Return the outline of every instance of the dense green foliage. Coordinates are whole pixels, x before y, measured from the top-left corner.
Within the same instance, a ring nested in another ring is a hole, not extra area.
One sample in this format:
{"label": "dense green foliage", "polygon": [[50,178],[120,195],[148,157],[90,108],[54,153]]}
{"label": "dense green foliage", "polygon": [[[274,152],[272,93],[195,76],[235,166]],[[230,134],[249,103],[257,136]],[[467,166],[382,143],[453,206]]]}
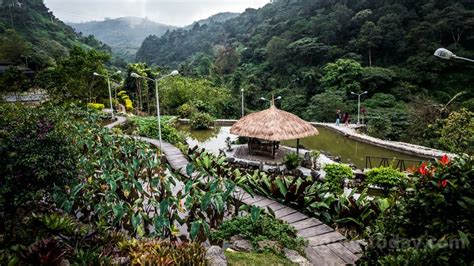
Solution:
{"label": "dense green foliage", "polygon": [[[463,61],[444,61],[433,56],[433,52],[440,47],[447,47],[459,56],[474,57],[474,47],[471,41],[474,35],[474,15],[471,1],[444,1],[378,1],[374,0],[352,1],[339,0],[333,1],[277,0],[257,10],[248,9],[239,16],[221,23],[213,23],[184,30],[171,31],[159,38],[155,36],[146,39],[137,55],[137,59],[151,64],[178,67],[184,75],[207,76],[217,84],[230,88],[236,98],[244,88],[246,108],[253,110],[262,109],[262,103],[258,99],[273,92],[283,96],[281,107],[308,120],[329,122],[335,120],[335,111],[350,112],[354,122],[357,111],[357,97],[349,93],[368,91],[362,98],[364,110],[362,121],[369,123],[369,133],[378,137],[427,144],[432,143],[425,133],[429,125],[441,116],[439,103],[445,105],[457,92],[466,91],[463,96],[459,97],[448,106],[448,112],[469,104],[473,96],[473,79],[470,67]],[[436,111],[428,115],[428,110]]]}
{"label": "dense green foliage", "polygon": [[[125,125],[122,126],[124,133],[158,139],[158,122],[156,117],[133,117],[129,118]],[[161,121],[161,132],[163,141],[167,142],[172,144],[185,143],[185,139],[178,130],[174,127],[170,117],[162,117],[160,123]]]}
{"label": "dense green foliage", "polygon": [[197,113],[193,113],[190,119],[190,124],[192,129],[199,130],[208,129],[214,125],[214,118],[210,115],[207,113],[195,112]]}
{"label": "dense green foliage", "polygon": [[328,184],[331,188],[332,189],[336,191],[341,191],[343,186],[343,183],[345,179],[352,179],[354,174],[353,173],[352,169],[348,166],[344,164],[327,164],[324,166],[324,170],[326,174],[324,180],[324,182]]}
{"label": "dense green foliage", "polygon": [[[296,236],[296,230],[288,224],[280,220],[271,217],[267,215],[261,215],[257,220],[253,220],[250,214],[242,217],[237,217],[224,221],[217,230],[211,232],[210,239],[214,241],[225,240],[229,240],[232,236],[239,235],[251,242],[255,249],[258,249],[257,241],[270,240],[279,242],[283,247],[295,250],[302,250],[305,244],[303,239]],[[274,252],[278,252],[275,249]]]}
{"label": "dense green foliage", "polygon": [[468,265],[474,260],[473,255],[474,228],[472,221],[474,207],[473,180],[473,157],[462,156],[451,161],[446,157],[430,165],[423,164],[416,173],[412,183],[406,190],[402,190],[396,199],[396,203],[368,230],[369,239],[369,245],[363,258],[363,264],[405,264],[409,262],[413,264],[421,264],[440,265],[447,264]]}
{"label": "dense green foliage", "polygon": [[133,61],[136,53],[144,39],[150,35],[162,36],[166,31],[176,29],[176,27],[162,24],[151,21],[150,20],[136,17],[121,17],[123,18],[109,19],[106,18],[104,21],[94,21],[79,23],[70,23],[69,25],[75,29],[76,31],[86,35],[92,35],[112,48],[113,53],[129,61]]}
{"label": "dense green foliage", "polygon": [[366,183],[379,186],[385,189],[390,189],[390,188],[399,186],[406,178],[406,175],[391,167],[381,167],[377,168],[370,169],[366,174]]}
{"label": "dense green foliage", "polygon": [[75,33],[73,29],[65,24],[54,16],[45,5],[42,0],[14,1],[1,1],[0,6],[0,61],[5,61],[15,63],[24,63],[28,55],[28,66],[34,69],[41,69],[51,63],[55,60],[67,55],[72,47],[79,45],[85,48],[93,48],[108,52],[110,52],[110,48],[96,40],[93,36],[83,37]]}

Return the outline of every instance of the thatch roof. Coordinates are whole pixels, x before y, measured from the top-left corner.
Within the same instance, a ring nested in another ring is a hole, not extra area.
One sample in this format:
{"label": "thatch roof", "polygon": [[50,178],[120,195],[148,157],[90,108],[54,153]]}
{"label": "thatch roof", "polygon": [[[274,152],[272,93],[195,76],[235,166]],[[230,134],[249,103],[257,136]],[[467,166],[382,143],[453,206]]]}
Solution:
{"label": "thatch roof", "polygon": [[319,134],[318,130],[310,124],[297,116],[288,112],[277,109],[273,104],[270,108],[256,113],[253,113],[243,117],[234,124],[231,129],[230,132],[235,135],[274,141],[279,141],[303,138]]}

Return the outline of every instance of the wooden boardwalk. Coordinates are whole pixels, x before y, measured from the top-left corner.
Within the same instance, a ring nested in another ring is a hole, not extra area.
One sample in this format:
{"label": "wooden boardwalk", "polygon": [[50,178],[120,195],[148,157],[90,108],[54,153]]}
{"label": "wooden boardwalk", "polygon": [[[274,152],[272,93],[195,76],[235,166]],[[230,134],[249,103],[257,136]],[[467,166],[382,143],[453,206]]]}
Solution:
{"label": "wooden boardwalk", "polygon": [[[360,258],[362,251],[359,241],[349,241],[344,236],[315,218],[312,218],[292,208],[286,206],[271,199],[257,195],[252,196],[238,186],[232,196],[246,205],[255,206],[265,209],[271,208],[275,214],[276,218],[287,222],[297,230],[297,235],[307,240],[308,244],[305,249],[306,256],[312,265],[341,265],[354,264]],[[188,161],[178,148],[168,143],[164,142],[161,148],[158,140],[144,137],[133,137],[149,143],[160,149],[173,169],[184,176],[189,177],[186,172],[186,168]],[[126,121],[118,118],[122,122],[116,121],[114,126]]]}

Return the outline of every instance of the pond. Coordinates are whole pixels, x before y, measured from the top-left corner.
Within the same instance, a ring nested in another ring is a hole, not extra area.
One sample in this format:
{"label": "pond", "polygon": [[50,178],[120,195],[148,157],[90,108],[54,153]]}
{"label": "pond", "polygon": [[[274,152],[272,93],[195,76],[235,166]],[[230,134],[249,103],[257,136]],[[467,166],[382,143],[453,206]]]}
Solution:
{"label": "pond", "polygon": [[[329,129],[322,127],[318,127],[319,135],[302,139],[299,143],[307,149],[312,149],[319,150],[328,155],[339,156],[343,162],[355,164],[358,168],[365,168],[366,156],[383,157],[397,159],[416,160],[414,161],[427,160],[425,158],[395,151],[346,137],[343,135]],[[229,136],[233,141],[238,137],[230,133],[230,127],[219,127],[209,130],[191,130],[189,125],[182,125],[177,128],[185,134],[188,142],[192,146],[197,145],[210,151],[216,153],[221,149],[225,148],[225,139]],[[284,146],[296,147],[296,140],[281,142]],[[372,159],[373,167],[380,165],[380,160]],[[407,167],[417,163],[414,162],[406,162]]]}

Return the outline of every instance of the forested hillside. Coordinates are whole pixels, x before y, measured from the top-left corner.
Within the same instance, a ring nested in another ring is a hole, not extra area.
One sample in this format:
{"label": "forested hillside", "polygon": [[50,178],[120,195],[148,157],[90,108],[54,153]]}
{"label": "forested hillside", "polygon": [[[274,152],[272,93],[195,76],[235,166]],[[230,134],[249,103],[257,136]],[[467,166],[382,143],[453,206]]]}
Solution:
{"label": "forested hillside", "polygon": [[166,31],[176,29],[176,27],[154,22],[145,18],[131,17],[122,17],[124,18],[108,19],[101,21],[93,21],[82,23],[69,23],[76,31],[86,35],[94,35],[99,40],[110,46],[115,54],[132,62],[135,57],[135,55],[144,39],[150,35],[162,36]]}
{"label": "forested hillside", "polygon": [[93,48],[105,51],[110,52],[110,48],[96,40],[93,36],[85,37],[76,34],[73,29],[65,24],[54,16],[44,4],[42,0],[15,0],[13,1],[0,1],[0,61],[6,61],[12,63],[25,63],[27,59],[29,67],[36,69],[40,69],[48,65],[53,59],[57,59],[67,55],[70,49],[76,45]]}
{"label": "forested hillside", "polygon": [[[446,47],[461,56],[474,57],[474,14],[472,1],[442,1],[424,0],[416,1],[394,0],[276,0],[260,9],[248,9],[240,16],[221,23],[211,23],[202,26],[196,25],[188,31],[179,30],[168,32],[160,38],[152,36],[145,40],[137,55],[137,59],[152,64],[180,67],[183,73],[193,76],[207,76],[218,84],[230,86],[236,95],[244,88],[247,107],[252,110],[260,109],[264,106],[258,99],[272,92],[282,95],[281,107],[312,121],[333,121],[336,108],[349,112],[354,120],[357,113],[356,98],[350,92],[369,92],[363,99],[370,131],[379,137],[423,143],[426,135],[424,130],[438,118],[462,107],[474,110],[474,65],[461,61],[444,61],[432,55],[438,47]],[[445,106],[454,95],[464,91],[449,106]]]}

